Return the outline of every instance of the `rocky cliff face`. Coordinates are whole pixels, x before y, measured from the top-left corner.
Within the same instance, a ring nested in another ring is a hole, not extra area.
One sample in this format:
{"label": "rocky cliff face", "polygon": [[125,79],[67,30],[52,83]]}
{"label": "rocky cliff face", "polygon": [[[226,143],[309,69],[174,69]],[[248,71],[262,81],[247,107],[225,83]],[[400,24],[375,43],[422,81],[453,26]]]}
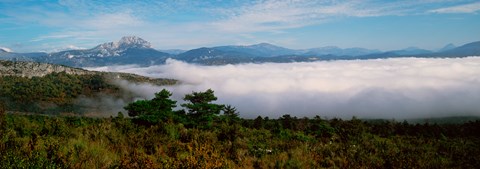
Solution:
{"label": "rocky cliff face", "polygon": [[47,75],[51,73],[57,73],[64,72],[68,74],[81,75],[94,75],[92,74],[100,75],[109,80],[118,80],[122,79],[130,82],[137,83],[148,83],[160,86],[165,85],[173,85],[177,83],[177,80],[171,79],[155,78],[151,78],[138,75],[134,74],[117,72],[106,72],[90,71],[82,69],[69,67],[66,66],[34,62],[22,62],[4,61],[0,60],[0,76],[12,76],[29,77],[27,78],[36,77],[41,77]]}
{"label": "rocky cliff face", "polygon": [[58,65],[48,64],[44,63],[30,62],[20,62],[4,61],[0,61],[0,76],[8,76],[35,77],[41,77],[51,73],[56,73],[65,72],[68,74],[74,74],[79,75],[88,74],[92,74],[95,72],[90,72],[86,70]]}

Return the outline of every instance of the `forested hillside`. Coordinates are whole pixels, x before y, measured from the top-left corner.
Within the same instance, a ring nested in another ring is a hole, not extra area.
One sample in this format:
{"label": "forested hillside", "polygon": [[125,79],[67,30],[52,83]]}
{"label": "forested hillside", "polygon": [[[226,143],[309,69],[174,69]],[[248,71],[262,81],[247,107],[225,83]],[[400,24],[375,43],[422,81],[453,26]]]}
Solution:
{"label": "forested hillside", "polygon": [[121,89],[115,82],[119,80],[125,80],[131,83],[147,83],[157,85],[171,85],[177,82],[171,79],[154,79],[126,73],[97,72],[57,65],[31,62],[20,62],[0,61],[0,101],[4,102],[8,111],[30,113],[52,114],[65,113],[85,113],[86,109],[95,110],[96,108],[85,104],[78,100],[80,98],[89,98],[94,99],[102,97],[121,98],[131,102],[136,96],[126,90]]}
{"label": "forested hillside", "polygon": [[70,112],[76,112],[75,108],[73,104],[75,99],[80,95],[88,96],[92,97],[99,93],[114,94],[119,92],[119,88],[107,83],[101,75],[72,75],[64,73],[53,73],[42,77],[34,77],[30,78],[14,76],[6,76],[0,77],[0,82],[2,85],[0,88],[0,92],[1,100],[6,103],[7,109],[11,111],[32,112],[59,112],[63,111]]}

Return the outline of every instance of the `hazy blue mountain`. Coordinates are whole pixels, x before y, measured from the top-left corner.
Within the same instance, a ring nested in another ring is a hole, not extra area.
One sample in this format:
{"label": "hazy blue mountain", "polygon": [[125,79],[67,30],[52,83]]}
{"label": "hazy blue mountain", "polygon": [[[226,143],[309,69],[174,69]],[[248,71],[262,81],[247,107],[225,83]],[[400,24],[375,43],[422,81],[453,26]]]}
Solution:
{"label": "hazy blue mountain", "polygon": [[393,53],[399,55],[419,55],[431,53],[433,52],[428,50],[418,48],[416,47],[409,47],[404,49],[398,50],[389,51],[388,53]]}
{"label": "hazy blue mountain", "polygon": [[336,47],[328,47],[299,50],[295,50],[281,47],[266,43],[246,46],[221,46],[209,48],[201,48],[195,49],[179,54],[176,58],[187,62],[200,63],[204,64],[207,63],[232,63],[255,62],[284,62],[305,61],[328,60],[336,59],[334,56],[344,59],[348,59],[352,56],[357,56],[374,53],[378,53],[381,51],[361,48],[351,48],[343,49]]}
{"label": "hazy blue mountain", "polygon": [[433,56],[444,57],[457,57],[476,56],[480,56],[480,41],[476,41],[478,42],[474,42],[463,45],[452,49],[441,52],[435,53],[435,55]]}
{"label": "hazy blue mountain", "polygon": [[441,52],[449,50],[456,48],[456,46],[451,43],[450,43],[446,45],[442,48],[437,51],[440,52]]}
{"label": "hazy blue mountain", "polygon": [[449,44],[437,52],[434,52],[414,47],[399,50],[395,50],[384,52],[361,48],[342,48],[331,46],[299,50],[290,49],[266,43],[244,46],[222,46],[207,48],[205,47],[186,51],[174,49],[172,50],[157,50],[152,48],[150,43],[138,37],[132,36],[122,37],[118,42],[111,42],[102,44],[90,49],[72,50],[50,53],[14,53],[7,49],[0,48],[0,60],[35,61],[66,65],[76,67],[85,67],[115,65],[134,64],[145,66],[163,64],[167,58],[172,58],[190,63],[195,63],[209,65],[248,63],[281,62],[281,63],[294,62],[307,62],[323,60],[375,59],[382,58],[407,57],[455,57],[480,56],[480,41],[467,44],[457,47]]}
{"label": "hazy blue mountain", "polygon": [[185,52],[188,50],[174,49],[169,49],[165,50],[158,50],[158,51],[174,55],[177,55]]}
{"label": "hazy blue mountain", "polygon": [[364,55],[354,57],[351,59],[374,59],[385,58],[404,57],[420,57],[432,53],[432,51],[427,50],[418,48],[416,47],[411,47],[407,48],[399,50],[395,50],[379,53],[375,53]]}
{"label": "hazy blue mountain", "polygon": [[259,57],[253,58],[253,63],[263,63],[267,62],[280,63],[299,62],[310,62],[324,60],[329,60],[325,58],[329,57],[327,56],[313,56],[295,55],[281,55],[283,56],[269,57]]}
{"label": "hazy blue mountain", "polygon": [[175,59],[191,63],[196,63],[212,65],[225,64],[229,64],[242,63],[251,62],[253,58],[257,57],[246,53],[244,53],[233,51],[227,51],[221,50],[214,48],[207,48],[203,47],[205,48],[201,48],[190,50],[186,52],[180,54],[173,58]]}
{"label": "hazy blue mountain", "polygon": [[173,56],[170,54],[158,51],[152,48],[151,47],[150,43],[138,37],[132,36],[122,37],[119,42],[110,42],[99,45],[91,49],[62,51],[62,52],[51,53],[44,57],[40,61],[79,67],[92,66],[116,65],[123,64],[128,64],[149,65],[160,64],[164,63],[167,58]]}
{"label": "hazy blue mountain", "polygon": [[480,56],[480,41],[476,41],[478,42],[474,42],[470,43],[448,50],[437,52],[433,52],[416,48],[411,48],[408,50],[403,50],[391,51],[378,54],[373,54],[369,55],[359,56],[360,59],[372,59],[381,58],[404,57],[456,57],[479,56]]}
{"label": "hazy blue mountain", "polygon": [[290,49],[281,47],[266,43],[261,43],[259,44],[252,45],[246,46],[225,46],[213,47],[214,49],[221,50],[227,52],[235,52],[248,54],[252,56],[261,57],[270,57],[294,54],[298,51]]}
{"label": "hazy blue mountain", "polygon": [[372,54],[376,53],[380,53],[382,51],[377,50],[373,50],[362,48],[347,48],[343,49],[335,46],[328,46],[326,47],[315,48],[303,50],[302,56],[303,55],[328,55],[347,56],[358,56]]}

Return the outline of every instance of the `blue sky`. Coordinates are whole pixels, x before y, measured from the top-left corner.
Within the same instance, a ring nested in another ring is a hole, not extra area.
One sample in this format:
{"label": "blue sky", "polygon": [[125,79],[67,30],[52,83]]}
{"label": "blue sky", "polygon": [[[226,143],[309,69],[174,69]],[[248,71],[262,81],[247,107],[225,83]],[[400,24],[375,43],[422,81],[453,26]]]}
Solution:
{"label": "blue sky", "polygon": [[43,51],[50,52],[68,49],[91,48],[101,43],[119,40],[122,36],[131,35],[139,36],[148,41],[157,49],[189,49],[206,46],[229,45],[246,45],[265,42],[290,48],[299,49],[328,46],[338,46],[343,48],[356,47],[384,50],[400,49],[414,46],[426,49],[436,50],[449,43],[459,45],[480,40],[480,2],[476,0],[430,0],[396,1],[366,0],[342,1],[332,0],[324,1],[302,0],[280,1],[276,0],[260,1],[232,0],[193,1],[183,0],[149,1],[124,1],[120,0],[100,1],[76,0],[45,1],[15,0],[0,0],[0,46],[19,52]]}

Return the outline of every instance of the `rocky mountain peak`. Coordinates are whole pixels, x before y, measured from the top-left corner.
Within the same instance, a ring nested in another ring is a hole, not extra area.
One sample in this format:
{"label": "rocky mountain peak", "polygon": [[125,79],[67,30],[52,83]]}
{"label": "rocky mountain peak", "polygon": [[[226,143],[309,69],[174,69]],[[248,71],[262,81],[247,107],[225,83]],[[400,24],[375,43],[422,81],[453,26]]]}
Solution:
{"label": "rocky mountain peak", "polygon": [[118,42],[118,46],[121,47],[127,47],[144,48],[151,48],[151,43],[141,38],[134,36],[124,36],[126,37],[122,37]]}
{"label": "rocky mountain peak", "polygon": [[111,51],[116,50],[124,50],[130,48],[151,48],[151,43],[141,38],[134,36],[124,36],[126,37],[122,37],[118,42],[110,42],[99,45],[97,48],[103,49]]}
{"label": "rocky mountain peak", "polygon": [[7,48],[1,47],[0,48],[0,53],[8,52],[12,52],[13,51]]}
{"label": "rocky mountain peak", "polygon": [[151,48],[151,43],[141,38],[134,36],[126,36],[121,38],[118,42],[110,42],[99,45],[93,49],[93,51],[97,51],[99,53],[94,56],[102,57],[111,56],[119,56],[121,52],[128,50],[126,49],[137,48],[143,48],[143,49],[147,48]]}

